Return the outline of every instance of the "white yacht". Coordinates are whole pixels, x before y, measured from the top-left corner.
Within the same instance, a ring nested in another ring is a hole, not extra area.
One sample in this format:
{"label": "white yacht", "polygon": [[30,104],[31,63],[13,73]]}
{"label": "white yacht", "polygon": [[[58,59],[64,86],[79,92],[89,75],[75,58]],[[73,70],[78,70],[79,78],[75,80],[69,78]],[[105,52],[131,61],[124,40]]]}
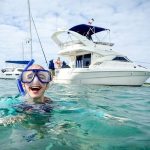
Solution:
{"label": "white yacht", "polygon": [[[18,79],[19,76],[22,72],[24,68],[24,65],[28,64],[29,61],[5,61],[6,63],[10,63],[15,64],[15,65],[8,67],[6,67],[0,70],[0,79]],[[17,63],[17,67],[16,65]]]}
{"label": "white yacht", "polygon": [[56,69],[55,72],[54,83],[62,83],[69,84],[73,83],[78,84],[88,84],[109,85],[122,85],[137,86],[141,86],[150,76],[150,70],[144,67],[135,64],[125,56],[113,50],[112,49],[113,43],[107,42],[102,40],[98,38],[98,34],[101,34],[105,32],[109,33],[109,29],[102,28],[84,24],[80,24],[71,28],[67,30],[59,30],[55,32],[52,36],[52,38],[55,42],[60,48],[58,55],[68,58],[69,62],[69,67],[62,66],[62,69]]}

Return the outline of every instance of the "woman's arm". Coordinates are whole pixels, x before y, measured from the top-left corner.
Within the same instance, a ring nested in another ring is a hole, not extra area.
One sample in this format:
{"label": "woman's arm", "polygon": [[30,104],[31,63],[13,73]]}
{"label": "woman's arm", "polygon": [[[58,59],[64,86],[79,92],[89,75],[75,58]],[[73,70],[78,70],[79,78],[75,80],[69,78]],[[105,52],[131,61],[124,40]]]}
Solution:
{"label": "woman's arm", "polygon": [[1,118],[0,119],[0,125],[4,125],[5,126],[18,122],[20,122],[25,119],[25,115],[20,115],[12,116],[11,115]]}

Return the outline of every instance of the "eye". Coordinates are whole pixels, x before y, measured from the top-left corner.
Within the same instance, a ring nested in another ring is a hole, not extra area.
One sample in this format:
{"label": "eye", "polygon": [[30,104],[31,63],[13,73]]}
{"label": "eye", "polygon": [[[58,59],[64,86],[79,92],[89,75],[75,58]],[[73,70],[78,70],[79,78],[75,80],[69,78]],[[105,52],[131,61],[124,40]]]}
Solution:
{"label": "eye", "polygon": [[33,77],[33,73],[31,73],[27,75],[27,79],[32,79]]}
{"label": "eye", "polygon": [[45,80],[46,78],[47,77],[43,74],[38,74],[38,75],[41,80]]}

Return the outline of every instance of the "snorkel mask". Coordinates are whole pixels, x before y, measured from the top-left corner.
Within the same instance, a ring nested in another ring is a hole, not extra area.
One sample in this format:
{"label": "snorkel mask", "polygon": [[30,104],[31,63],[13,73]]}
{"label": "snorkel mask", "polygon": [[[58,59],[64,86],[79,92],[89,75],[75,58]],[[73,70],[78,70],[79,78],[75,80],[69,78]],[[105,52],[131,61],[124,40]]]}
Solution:
{"label": "snorkel mask", "polygon": [[35,82],[37,80],[41,82],[43,84],[48,84],[51,80],[51,76],[49,71],[44,69],[27,69],[29,70],[24,70],[21,75],[21,82],[24,83],[30,83],[34,81]]}
{"label": "snorkel mask", "polygon": [[[25,94],[25,92],[22,86],[21,79],[19,79],[21,78],[17,79],[17,86],[19,91],[22,96],[26,95]],[[34,59],[32,59],[27,65],[23,71],[25,71],[34,63]]]}
{"label": "snorkel mask", "polygon": [[29,83],[34,82],[40,81],[43,84],[47,84],[52,80],[51,75],[49,71],[44,69],[28,69],[34,62],[33,58],[28,64],[24,70],[22,72],[19,79],[18,78],[17,83],[18,89],[21,95],[24,96],[25,94],[25,92],[22,86],[22,83],[27,83],[31,84]]}

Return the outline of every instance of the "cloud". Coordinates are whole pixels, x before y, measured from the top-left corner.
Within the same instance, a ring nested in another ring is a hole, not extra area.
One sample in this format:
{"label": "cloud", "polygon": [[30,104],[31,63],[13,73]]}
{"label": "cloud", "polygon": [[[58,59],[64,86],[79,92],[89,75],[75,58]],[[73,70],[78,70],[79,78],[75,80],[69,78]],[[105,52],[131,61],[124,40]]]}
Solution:
{"label": "cloud", "polygon": [[[87,3],[87,0],[79,0],[75,1],[71,0],[66,0],[62,2],[62,0],[57,0],[53,1],[49,0],[30,0],[31,11],[35,23],[45,52],[48,60],[52,59],[57,57],[57,53],[59,49],[56,45],[51,39],[52,33],[58,28],[65,27],[69,28],[75,25],[83,23],[87,23],[91,18],[95,18],[94,25],[103,27],[111,29],[111,41],[115,43],[114,50],[115,50],[128,56],[132,59],[136,61],[141,61],[150,62],[149,58],[150,56],[149,46],[150,40],[150,32],[149,28],[150,24],[149,20],[150,14],[150,1],[146,0],[133,0],[135,1],[127,0],[126,1],[120,0],[121,1],[115,0],[89,0]],[[22,44],[23,42],[26,54],[25,58],[30,58],[30,51],[29,46],[25,44],[25,40],[29,38],[29,27],[28,10],[27,1],[15,0],[1,0],[0,3],[0,51],[4,55],[0,55],[1,67],[5,60],[10,59],[18,59],[22,58]],[[33,45],[33,55],[35,59],[39,62],[43,63],[44,61],[41,49],[36,34],[35,30],[32,23]]]}

